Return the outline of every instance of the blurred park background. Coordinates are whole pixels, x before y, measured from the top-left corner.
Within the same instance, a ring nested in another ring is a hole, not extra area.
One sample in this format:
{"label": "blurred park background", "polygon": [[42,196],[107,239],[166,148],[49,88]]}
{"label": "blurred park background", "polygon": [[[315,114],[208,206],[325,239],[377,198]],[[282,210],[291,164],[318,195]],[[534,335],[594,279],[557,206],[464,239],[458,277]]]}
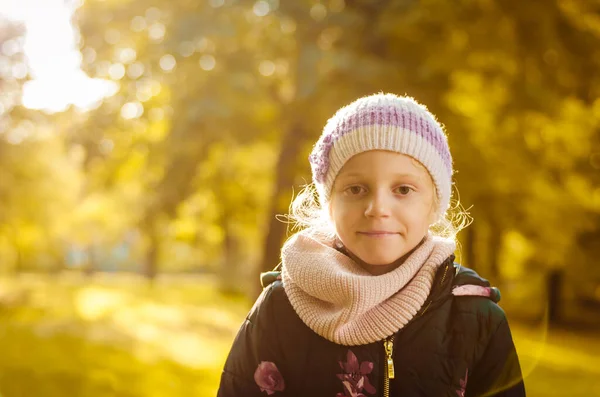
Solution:
{"label": "blurred park background", "polygon": [[259,291],[258,273],[278,265],[280,244],[290,231],[277,215],[286,213],[292,194],[311,179],[307,156],[328,117],[358,96],[384,91],[410,95],[425,103],[446,127],[458,172],[455,176],[462,204],[475,219],[460,235],[460,260],[500,286],[521,358],[529,396],[600,396],[600,2],[596,0],[174,0],[0,0],[0,393],[3,397],[84,396],[215,396],[223,362],[236,331]]}

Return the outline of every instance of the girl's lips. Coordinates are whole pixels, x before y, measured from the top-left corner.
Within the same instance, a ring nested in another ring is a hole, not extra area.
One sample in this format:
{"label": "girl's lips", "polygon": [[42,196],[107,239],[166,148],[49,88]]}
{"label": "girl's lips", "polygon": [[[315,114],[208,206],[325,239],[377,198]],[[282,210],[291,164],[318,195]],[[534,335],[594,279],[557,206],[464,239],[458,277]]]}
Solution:
{"label": "girl's lips", "polygon": [[358,232],[358,234],[365,235],[371,237],[382,237],[394,235],[398,234],[394,232],[382,231],[366,231],[364,232]]}

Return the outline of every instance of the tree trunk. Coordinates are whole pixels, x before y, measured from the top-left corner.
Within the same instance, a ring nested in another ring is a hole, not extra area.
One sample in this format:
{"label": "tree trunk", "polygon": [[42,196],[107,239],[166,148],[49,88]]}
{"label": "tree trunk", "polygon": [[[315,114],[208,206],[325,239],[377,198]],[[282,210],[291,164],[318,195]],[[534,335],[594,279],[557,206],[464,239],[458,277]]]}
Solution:
{"label": "tree trunk", "polygon": [[[277,173],[274,191],[271,201],[269,213],[269,222],[263,250],[262,262],[259,270],[262,272],[271,270],[278,265],[280,256],[280,251],[286,230],[286,224],[276,219],[277,215],[285,212],[292,197],[290,189],[294,180],[296,159],[303,145],[303,137],[304,131],[299,122],[296,122],[289,127],[284,136],[277,164]],[[260,291],[260,284],[257,278],[253,292],[257,296]],[[284,207],[282,203],[287,203]]]}
{"label": "tree trunk", "polygon": [[96,260],[95,255],[94,248],[93,244],[91,244],[86,248],[87,254],[87,262],[83,268],[83,272],[85,276],[91,276],[95,273],[96,269]]}
{"label": "tree trunk", "polygon": [[156,277],[158,265],[159,243],[160,245],[159,239],[156,232],[156,226],[153,220],[154,216],[150,219],[146,222],[145,227],[146,232],[149,239],[149,245],[146,257],[145,265],[144,270],[144,274],[148,280],[152,283]]}
{"label": "tree trunk", "polygon": [[[278,265],[280,257],[280,251],[286,229],[286,225],[276,219],[277,215],[287,210],[292,196],[291,189],[296,171],[296,163],[299,153],[304,145],[307,138],[307,132],[304,126],[304,120],[297,116],[303,114],[302,110],[307,109],[309,104],[314,106],[314,101],[318,84],[318,70],[317,66],[320,50],[313,44],[300,44],[304,43],[315,43],[320,31],[301,25],[296,29],[295,36],[298,43],[299,43],[295,82],[296,92],[295,100],[287,106],[293,113],[284,119],[291,120],[283,137],[278,159],[276,181],[269,212],[269,222],[264,244],[262,262],[259,271],[269,271]],[[256,297],[260,292],[260,284],[257,280],[253,290]],[[292,1],[285,4],[291,5]]]}
{"label": "tree trunk", "polygon": [[14,270],[16,274],[18,274],[22,273],[25,269],[25,265],[24,256],[21,248],[19,244],[16,244],[14,247],[16,255],[15,265]]}
{"label": "tree trunk", "polygon": [[15,226],[11,225],[9,230],[12,232],[9,236],[13,248],[15,253],[15,260],[13,269],[13,273],[17,275],[21,273],[25,270],[25,265],[23,256],[23,252],[18,236],[18,231]]}
{"label": "tree trunk", "polygon": [[502,229],[494,219],[491,219],[489,226],[490,227],[488,241],[489,265],[490,273],[490,277],[494,282],[499,283],[501,282],[500,277],[500,271],[498,258],[500,253],[502,241]]}
{"label": "tree trunk", "polygon": [[[222,220],[222,225],[224,232],[223,251],[222,255],[223,261],[219,270],[220,288],[221,292],[228,294],[232,294],[236,295],[244,292],[244,286],[240,284],[241,278],[239,274],[239,244],[238,239],[233,230],[232,224],[233,220],[232,214],[225,209]],[[258,282],[258,280],[253,280],[251,281]]]}
{"label": "tree trunk", "polygon": [[269,214],[269,223],[263,253],[263,259],[260,271],[268,271],[273,269],[279,263],[280,251],[286,229],[286,225],[280,221],[275,217],[286,210],[287,206],[282,206],[282,202],[289,203],[291,199],[291,189],[294,179],[295,171],[294,167],[301,145],[298,139],[302,133],[302,129],[298,124],[294,124],[289,128],[284,137],[281,148],[277,165],[277,173],[275,187],[271,202]]}

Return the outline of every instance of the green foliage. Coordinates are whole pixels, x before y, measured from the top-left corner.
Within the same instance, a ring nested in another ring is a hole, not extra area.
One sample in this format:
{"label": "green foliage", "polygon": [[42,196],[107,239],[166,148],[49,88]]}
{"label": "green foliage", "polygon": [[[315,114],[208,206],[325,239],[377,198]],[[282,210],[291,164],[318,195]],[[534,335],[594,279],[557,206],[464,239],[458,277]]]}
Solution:
{"label": "green foliage", "polygon": [[[89,0],[78,9],[73,20],[79,30],[83,67],[91,76],[112,80],[119,89],[90,113],[69,112],[44,119],[56,135],[39,143],[0,144],[2,166],[0,223],[4,231],[0,252],[13,257],[41,248],[42,234],[49,234],[45,244],[61,247],[72,242],[87,249],[111,247],[132,232],[142,236],[132,249],[150,277],[162,270],[188,270],[206,266],[214,269],[244,260],[247,269],[256,269],[257,262],[270,269],[279,260],[279,248],[286,229],[274,216],[287,211],[292,188],[310,179],[306,155],[329,115],[358,96],[382,90],[408,94],[427,104],[447,128],[457,171],[456,180],[462,202],[474,215],[471,265],[495,275],[513,250],[510,241],[520,241],[532,249],[522,265],[525,269],[563,267],[575,256],[579,272],[588,267],[595,251],[587,241],[599,233],[600,193],[600,101],[600,33],[596,16],[584,0],[531,1],[522,6],[486,1],[462,1],[452,5],[437,0],[396,2],[333,0],[320,3],[309,1],[187,1],[174,3],[146,0],[111,1]],[[14,159],[40,157],[38,169]],[[56,207],[36,205],[42,197],[51,197]],[[16,177],[20,181],[17,189],[9,189]],[[65,164],[66,170],[55,170],[54,164]]]}

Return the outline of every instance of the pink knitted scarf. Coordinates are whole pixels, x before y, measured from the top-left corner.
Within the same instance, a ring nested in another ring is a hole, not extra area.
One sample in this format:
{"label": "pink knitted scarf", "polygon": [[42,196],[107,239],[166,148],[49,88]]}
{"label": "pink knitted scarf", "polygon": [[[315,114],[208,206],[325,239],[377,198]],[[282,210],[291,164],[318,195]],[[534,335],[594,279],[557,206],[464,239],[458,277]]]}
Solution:
{"label": "pink knitted scarf", "polygon": [[351,259],[334,248],[331,242],[321,240],[305,231],[297,234],[287,241],[282,250],[282,278],[285,291],[295,311],[306,325],[319,335],[335,343],[349,346],[366,344],[381,340],[393,334],[407,324],[416,314],[426,301],[431,289],[436,270],[454,251],[456,246],[454,240],[443,239],[428,235],[423,243],[396,269],[383,275],[373,276]]}

